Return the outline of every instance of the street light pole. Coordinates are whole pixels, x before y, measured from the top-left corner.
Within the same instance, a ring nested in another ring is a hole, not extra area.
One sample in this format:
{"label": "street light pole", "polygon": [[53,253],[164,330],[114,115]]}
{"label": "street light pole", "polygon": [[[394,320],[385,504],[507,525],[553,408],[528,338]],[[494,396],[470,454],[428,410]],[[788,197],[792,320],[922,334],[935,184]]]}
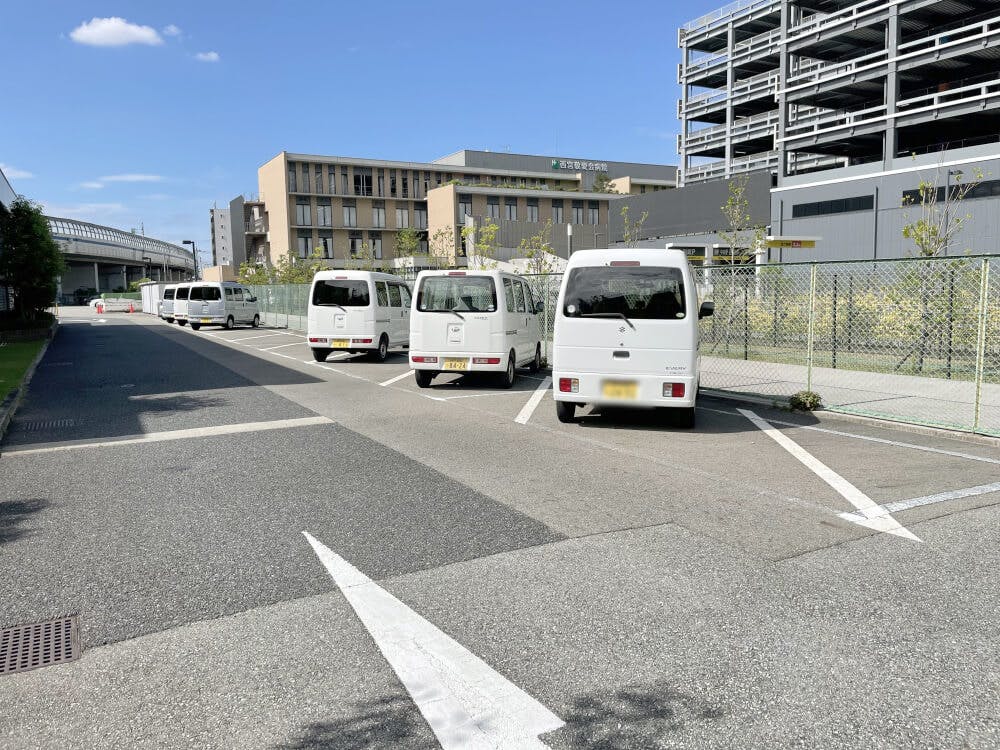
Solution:
{"label": "street light pole", "polygon": [[199,271],[198,270],[198,259],[196,247],[195,242],[190,240],[184,240],[181,244],[191,245],[192,249],[193,256],[194,262],[194,280],[198,280]]}

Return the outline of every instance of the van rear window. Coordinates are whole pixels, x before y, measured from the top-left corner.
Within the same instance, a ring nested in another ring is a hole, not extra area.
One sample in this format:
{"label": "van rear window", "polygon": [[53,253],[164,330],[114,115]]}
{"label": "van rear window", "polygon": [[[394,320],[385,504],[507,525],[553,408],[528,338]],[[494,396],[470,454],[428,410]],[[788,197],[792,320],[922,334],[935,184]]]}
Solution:
{"label": "van rear window", "polygon": [[219,301],[222,297],[220,288],[216,287],[202,287],[202,299],[209,301]]}
{"label": "van rear window", "polygon": [[175,289],[165,289],[163,295],[163,299],[170,300],[174,299]]}
{"label": "van rear window", "polygon": [[186,287],[183,287],[176,290],[176,299],[188,299],[190,290]]}
{"label": "van rear window", "polygon": [[465,276],[461,277],[443,276],[430,276],[423,279],[417,293],[417,310],[425,312],[437,311],[482,312],[494,312],[497,308],[497,300],[495,284],[491,277],[483,277]]}
{"label": "van rear window", "polygon": [[364,280],[341,280],[327,279],[316,282],[313,288],[312,305],[320,306],[366,307],[370,305],[369,283]]}
{"label": "van rear window", "polygon": [[567,281],[562,314],[569,317],[584,317],[622,314],[628,318],[643,319],[675,319],[685,317],[685,298],[682,272],[680,268],[647,266],[631,267],[616,267],[602,266],[571,269]]}

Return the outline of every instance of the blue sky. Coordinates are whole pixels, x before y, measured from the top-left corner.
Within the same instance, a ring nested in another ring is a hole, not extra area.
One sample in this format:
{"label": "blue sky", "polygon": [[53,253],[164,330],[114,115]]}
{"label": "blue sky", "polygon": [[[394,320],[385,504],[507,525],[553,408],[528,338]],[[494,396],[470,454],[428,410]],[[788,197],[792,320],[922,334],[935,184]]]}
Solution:
{"label": "blue sky", "polygon": [[148,235],[175,242],[193,238],[201,248],[210,248],[208,209],[241,193],[256,193],[256,168],[282,150],[393,159],[430,160],[465,147],[599,159],[675,163],[677,26],[722,4],[695,0],[681,4],[659,0],[613,3],[578,0],[485,5],[467,2],[253,2],[92,3],[74,2],[6,3],[0,28],[0,61],[5,96],[0,111],[0,163],[16,191],[44,204],[48,212],[128,229],[142,225]]}

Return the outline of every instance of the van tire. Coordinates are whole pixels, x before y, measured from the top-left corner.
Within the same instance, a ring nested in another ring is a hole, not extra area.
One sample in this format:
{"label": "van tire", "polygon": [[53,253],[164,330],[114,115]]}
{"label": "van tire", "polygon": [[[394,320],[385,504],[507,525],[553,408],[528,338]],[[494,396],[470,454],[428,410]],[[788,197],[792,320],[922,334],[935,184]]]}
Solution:
{"label": "van tire", "polygon": [[320,362],[324,362],[329,355],[333,349],[325,348],[312,348],[312,353],[315,361]]}
{"label": "van tire", "polygon": [[378,348],[370,352],[369,358],[377,362],[383,362],[387,359],[389,346],[389,341],[386,334],[382,334],[379,340]]}
{"label": "van tire", "polygon": [[235,322],[233,316],[228,316],[225,322],[225,328],[232,330],[235,326]]}
{"label": "van tire", "polygon": [[200,330],[201,324],[199,323],[191,322],[191,328],[196,331]]}
{"label": "van tire", "polygon": [[168,324],[172,324],[174,322],[174,318],[170,317],[169,317],[165,319]]}
{"label": "van tire", "polygon": [[558,420],[563,423],[571,423],[575,422],[576,402],[556,401],[556,411]]}
{"label": "van tire", "polygon": [[532,373],[537,373],[541,368],[541,346],[539,342],[536,346],[534,358],[529,366],[529,371]]}
{"label": "van tire", "polygon": [[255,315],[252,322],[252,327],[257,329],[260,325],[260,318],[259,314],[255,314]]}
{"label": "van tire", "polygon": [[673,422],[678,428],[685,429],[692,429],[695,425],[695,407],[687,407],[689,408],[673,409],[669,410],[673,412]]}
{"label": "van tire", "polygon": [[511,350],[508,357],[508,362],[506,371],[501,376],[501,387],[507,389],[512,387],[516,378],[515,369],[516,363],[514,350]]}
{"label": "van tire", "polygon": [[182,327],[186,325],[186,321],[184,320],[176,320],[177,324]]}
{"label": "van tire", "polygon": [[414,370],[417,385],[421,388],[429,388],[435,375],[433,372],[425,370]]}

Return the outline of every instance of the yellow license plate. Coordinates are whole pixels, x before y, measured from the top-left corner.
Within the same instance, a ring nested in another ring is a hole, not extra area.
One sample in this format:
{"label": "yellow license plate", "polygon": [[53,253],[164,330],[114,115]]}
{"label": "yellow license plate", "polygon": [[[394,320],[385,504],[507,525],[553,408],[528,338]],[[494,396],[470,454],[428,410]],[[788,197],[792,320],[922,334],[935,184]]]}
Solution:
{"label": "yellow license plate", "polygon": [[634,382],[622,382],[608,381],[603,384],[602,393],[605,398],[621,400],[634,400],[638,398],[638,384]]}
{"label": "yellow license plate", "polygon": [[331,348],[348,348],[350,341],[349,339],[331,339]]}
{"label": "yellow license plate", "polygon": [[462,371],[468,370],[468,359],[464,358],[444,358],[443,370]]}
{"label": "yellow license plate", "polygon": [[211,319],[209,318],[202,318],[201,317],[200,322],[204,324],[208,324],[211,323]]}

